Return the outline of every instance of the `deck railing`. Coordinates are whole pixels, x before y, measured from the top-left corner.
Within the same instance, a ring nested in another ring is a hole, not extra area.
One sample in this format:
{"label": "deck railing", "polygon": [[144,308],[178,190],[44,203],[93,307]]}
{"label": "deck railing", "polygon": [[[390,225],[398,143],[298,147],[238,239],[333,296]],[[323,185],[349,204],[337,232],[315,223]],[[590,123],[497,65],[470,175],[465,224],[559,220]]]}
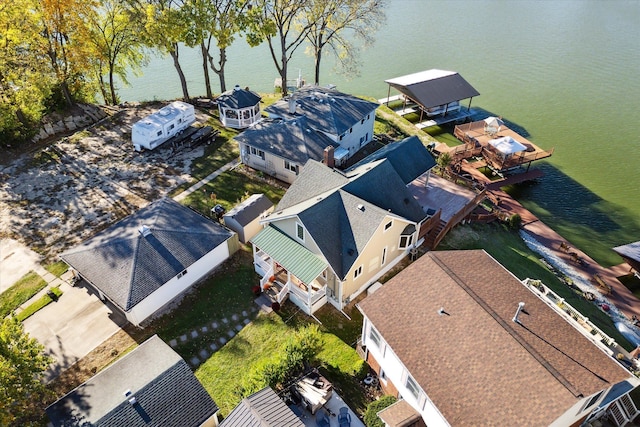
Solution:
{"label": "deck railing", "polygon": [[619,353],[626,353],[626,351],[610,337],[561,297],[545,285],[539,280],[527,278],[522,282],[549,306],[559,313],[565,318],[578,325],[585,331],[584,335],[590,337],[593,342],[600,345],[609,355],[614,356],[614,350]]}
{"label": "deck railing", "polygon": [[480,202],[485,198],[486,190],[483,190],[478,194],[459,211],[452,217],[449,220],[445,226],[438,234],[435,238],[432,246],[430,249],[434,250],[437,246],[451,229],[460,222],[471,213]]}

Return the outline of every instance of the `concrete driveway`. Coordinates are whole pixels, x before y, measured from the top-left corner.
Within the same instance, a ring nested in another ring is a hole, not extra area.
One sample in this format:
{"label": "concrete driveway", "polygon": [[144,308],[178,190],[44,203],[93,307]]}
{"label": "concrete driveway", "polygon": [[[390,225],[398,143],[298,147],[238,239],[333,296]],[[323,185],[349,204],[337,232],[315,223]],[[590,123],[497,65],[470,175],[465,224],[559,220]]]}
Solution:
{"label": "concrete driveway", "polygon": [[19,242],[8,238],[0,239],[0,293],[5,291],[26,274],[38,265],[42,257]]}
{"label": "concrete driveway", "polygon": [[60,287],[64,293],[58,301],[50,304],[24,321],[24,327],[27,332],[45,346],[45,350],[57,360],[47,374],[47,380],[52,379],[68,368],[118,331],[126,322],[125,318],[106,305],[89,289],[83,286],[81,282],[74,287],[66,284]]}

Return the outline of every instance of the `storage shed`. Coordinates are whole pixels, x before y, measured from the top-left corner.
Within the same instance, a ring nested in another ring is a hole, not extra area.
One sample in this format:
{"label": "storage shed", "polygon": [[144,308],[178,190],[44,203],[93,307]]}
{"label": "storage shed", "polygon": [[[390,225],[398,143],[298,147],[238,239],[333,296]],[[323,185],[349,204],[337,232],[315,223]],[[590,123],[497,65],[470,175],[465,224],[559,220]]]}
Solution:
{"label": "storage shed", "polygon": [[273,211],[274,207],[273,203],[263,194],[254,194],[222,216],[225,226],[234,231],[238,234],[239,242],[246,243],[260,231],[264,227],[258,222],[263,216]]}
{"label": "storage shed", "polygon": [[155,148],[185,129],[195,122],[195,110],[193,105],[179,101],[175,101],[156,112],[135,123],[132,128],[132,142],[136,151],[140,151],[144,148],[150,150]]}
{"label": "storage shed", "polygon": [[260,102],[261,98],[258,94],[248,89],[242,89],[237,84],[232,91],[223,92],[217,99],[220,120],[224,126],[236,129],[243,129],[248,127],[261,120]]}

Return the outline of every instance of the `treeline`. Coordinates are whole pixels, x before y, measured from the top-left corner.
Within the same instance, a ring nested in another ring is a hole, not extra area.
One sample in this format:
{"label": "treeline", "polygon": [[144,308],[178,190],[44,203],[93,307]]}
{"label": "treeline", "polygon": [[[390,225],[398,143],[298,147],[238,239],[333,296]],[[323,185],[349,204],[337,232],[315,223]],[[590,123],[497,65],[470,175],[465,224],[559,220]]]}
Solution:
{"label": "treeline", "polygon": [[[242,37],[253,47],[266,43],[277,71],[283,82],[287,81],[287,64],[301,45],[315,60],[314,82],[319,84],[321,61],[324,53],[335,56],[342,71],[355,72],[358,65],[356,43],[369,44],[372,36],[385,19],[384,9],[386,0],[13,0],[0,2],[0,144],[8,145],[28,140],[37,128],[42,117],[49,112],[69,109],[79,102],[99,102],[111,105],[119,103],[116,81],[126,82],[127,75],[135,75],[154,53],[171,56],[181,84],[184,100],[190,99],[189,89],[180,62],[180,49],[184,46],[200,49],[207,98],[213,96],[211,79],[217,77],[220,92],[226,91],[225,68],[228,60],[227,49]],[[287,91],[286,82],[283,86],[283,96]]]}

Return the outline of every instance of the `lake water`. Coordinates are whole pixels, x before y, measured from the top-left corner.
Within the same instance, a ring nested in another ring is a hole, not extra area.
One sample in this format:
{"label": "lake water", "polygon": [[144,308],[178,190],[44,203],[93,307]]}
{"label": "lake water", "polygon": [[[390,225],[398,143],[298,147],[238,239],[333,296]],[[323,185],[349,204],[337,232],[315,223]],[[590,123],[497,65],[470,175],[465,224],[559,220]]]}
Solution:
{"label": "lake water", "polygon": [[[481,93],[473,99],[472,106],[484,109],[522,128],[529,139],[545,149],[555,148],[554,156],[540,166],[546,174],[538,184],[518,189],[516,195],[523,204],[572,243],[603,264],[616,264],[622,261],[610,248],[640,239],[640,132],[637,128],[640,94],[640,1],[455,1],[389,0],[386,25],[377,32],[375,44],[362,52],[360,76],[341,77],[333,72],[333,63],[326,61],[320,84],[335,83],[341,91],[381,98],[387,95],[386,79],[433,68],[457,71]],[[272,91],[276,72],[265,44],[252,49],[240,39],[230,50],[227,71],[227,86],[239,85],[263,92]],[[133,86],[119,90],[123,100],[171,99],[182,96],[177,75],[169,59],[154,58],[139,77],[130,79]],[[180,55],[192,96],[204,93],[201,60],[198,52],[186,50]],[[304,77],[313,78],[313,61],[300,50],[290,65],[290,78],[296,78],[300,68]],[[217,76],[212,75],[213,91],[219,92]]]}

